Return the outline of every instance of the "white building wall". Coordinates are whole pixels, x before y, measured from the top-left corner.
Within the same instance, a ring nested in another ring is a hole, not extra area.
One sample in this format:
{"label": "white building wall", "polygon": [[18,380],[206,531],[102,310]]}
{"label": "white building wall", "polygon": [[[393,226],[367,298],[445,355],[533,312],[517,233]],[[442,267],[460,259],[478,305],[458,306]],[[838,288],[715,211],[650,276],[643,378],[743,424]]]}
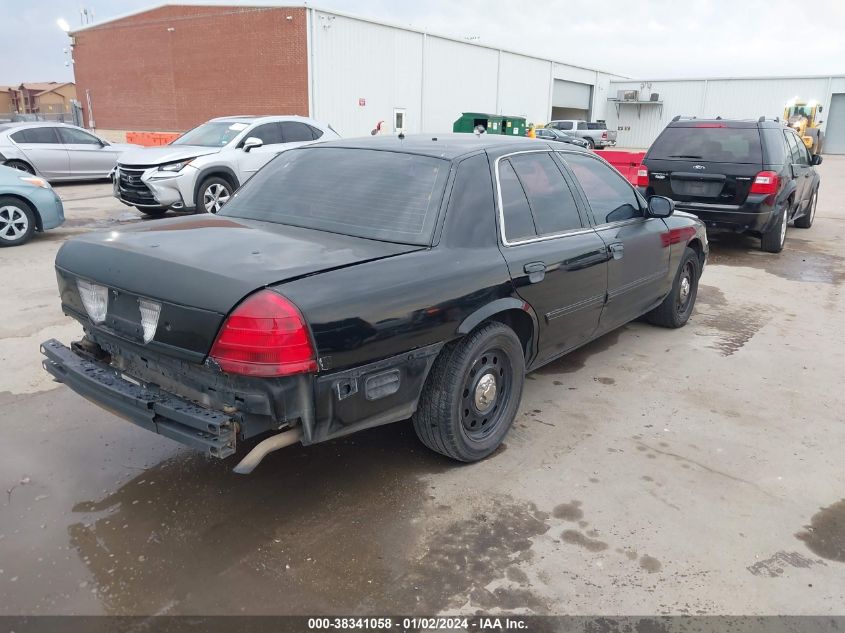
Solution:
{"label": "white building wall", "polygon": [[528,122],[547,122],[551,110],[551,96],[552,62],[503,52],[500,59],[498,113],[525,117]]}
{"label": "white building wall", "polygon": [[[319,120],[328,122],[343,136],[367,135],[381,119],[392,130],[394,108],[406,108],[407,131],[415,132],[420,130],[419,114],[421,109],[423,35],[418,33],[313,10],[310,31],[311,115]],[[359,99],[364,99],[364,105],[359,105]]]}
{"label": "white building wall", "polygon": [[621,147],[646,148],[676,115],[709,118],[717,117],[734,118],[782,117],[785,103],[796,96],[806,100],[815,99],[829,108],[831,92],[838,92],[840,84],[845,92],[845,78],[756,78],[641,81],[611,81],[610,86],[610,98],[615,98],[618,90],[640,90],[640,100],[648,100],[651,93],[659,93],[663,106],[657,105],[607,102],[607,119],[609,128],[618,130],[617,144]]}
{"label": "white building wall", "polygon": [[424,70],[423,131],[436,133],[451,132],[454,121],[464,112],[495,113],[497,108],[497,75],[499,51],[472,45],[430,35],[426,36]]}
{"label": "white building wall", "polygon": [[385,131],[392,132],[394,108],[406,109],[406,131],[410,133],[427,132],[436,133],[451,132],[454,121],[465,111],[525,116],[529,122],[544,123],[550,119],[553,81],[559,79],[600,86],[593,90],[593,118],[603,118],[607,87],[614,76],[587,69],[422,32],[336,13],[309,9],[309,86],[311,116],[331,124],[343,136],[367,135],[381,119],[385,121]]}

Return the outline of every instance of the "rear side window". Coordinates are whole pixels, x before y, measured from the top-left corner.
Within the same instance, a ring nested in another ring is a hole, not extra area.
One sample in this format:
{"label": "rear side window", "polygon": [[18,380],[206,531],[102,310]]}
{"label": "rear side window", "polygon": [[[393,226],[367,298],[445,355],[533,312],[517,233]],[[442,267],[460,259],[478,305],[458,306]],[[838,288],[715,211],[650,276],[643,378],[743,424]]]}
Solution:
{"label": "rear side window", "polygon": [[573,154],[561,154],[561,156],[574,173],[586,196],[596,222],[600,224],[622,221],[642,217],[643,213],[639,205],[639,201],[633,189],[617,171],[598,160],[585,155]]}
{"label": "rear side window", "polygon": [[797,135],[789,131],[784,131],[790,151],[791,158],[791,162],[797,164],[809,164],[809,160],[807,154],[806,149],[803,143]]}
{"label": "rear side window", "polygon": [[536,231],[527,198],[523,188],[509,160],[502,160],[499,164],[499,178],[505,239],[510,242],[536,236]]}
{"label": "rear side window", "polygon": [[588,126],[586,122],[579,122],[577,125],[577,129],[580,130],[587,130],[588,128]]}
{"label": "rear side window", "polygon": [[22,130],[11,135],[12,139],[19,143],[46,144],[56,144],[60,143],[55,127],[36,127]]}
{"label": "rear side window", "polygon": [[760,131],[765,144],[765,163],[780,165],[790,162],[787,157],[789,151],[786,145],[786,141],[781,129],[769,128],[762,128]]}
{"label": "rear side window", "polygon": [[284,142],[288,143],[293,142],[301,142],[310,141],[314,139],[311,127],[303,123],[294,121],[286,121],[281,123],[282,133],[284,138]]}
{"label": "rear side window", "polygon": [[323,134],[323,131],[319,129],[312,126],[308,126],[312,134],[312,138],[315,140],[320,138]]}
{"label": "rear side window", "polygon": [[653,144],[648,154],[649,158],[664,160],[694,160],[721,163],[732,163],[755,164],[762,163],[762,156],[760,135],[757,128],[707,127],[667,127]]}
{"label": "rear side window", "polygon": [[551,155],[547,153],[518,154],[509,159],[526,195],[538,235],[549,235],[582,228],[581,221],[574,198],[560,170]]}
{"label": "rear side window", "polygon": [[441,159],[397,152],[312,146],[283,152],[251,178],[221,210],[221,215],[259,220],[384,241],[422,245],[430,244],[451,162]]}
{"label": "rear side window", "polygon": [[607,129],[606,124],[605,122],[595,122],[591,123],[587,122],[587,128],[590,130],[605,130]]}

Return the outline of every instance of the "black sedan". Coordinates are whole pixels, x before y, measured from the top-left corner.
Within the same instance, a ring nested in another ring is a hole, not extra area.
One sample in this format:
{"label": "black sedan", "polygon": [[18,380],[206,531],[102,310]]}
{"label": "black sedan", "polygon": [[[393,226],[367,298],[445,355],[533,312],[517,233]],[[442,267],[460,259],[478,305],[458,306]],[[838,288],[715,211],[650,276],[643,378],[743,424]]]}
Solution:
{"label": "black sedan", "polygon": [[421,441],[434,450],[467,463],[491,455],[507,434],[520,404],[525,374],[644,314],[653,324],[677,328],[689,320],[709,248],[703,226],[694,216],[674,212],[671,200],[656,196],[647,201],[607,163],[591,153],[554,143],[488,135],[450,135],[443,137],[372,138],[332,142],[283,152],[251,179],[218,214],[168,219],[69,240],[55,260],[64,312],[82,323],[86,335],[68,348],[53,339],[42,344],[45,370],[77,392],[136,424],[220,458],[234,454],[237,441],[264,437],[235,468],[249,473],[268,452],[295,442],[311,444],[410,417]]}
{"label": "black sedan", "polygon": [[589,144],[586,140],[570,135],[563,131],[552,128],[540,128],[535,130],[536,138],[543,140],[550,141],[559,142],[577,146],[583,148],[589,148]]}

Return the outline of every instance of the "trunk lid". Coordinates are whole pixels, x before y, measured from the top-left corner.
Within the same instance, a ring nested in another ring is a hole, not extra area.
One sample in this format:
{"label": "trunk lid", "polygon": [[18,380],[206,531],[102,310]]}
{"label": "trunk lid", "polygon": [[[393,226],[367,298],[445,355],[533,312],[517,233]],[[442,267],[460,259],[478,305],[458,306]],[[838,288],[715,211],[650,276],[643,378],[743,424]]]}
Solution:
{"label": "trunk lid", "polygon": [[742,205],[745,201],[755,177],[763,168],[762,148],[758,128],[754,127],[735,127],[720,123],[699,123],[686,126],[668,127],[654,143],[643,161],[649,172],[649,187],[655,195],[667,196],[678,202],[691,202],[724,205]]}
{"label": "trunk lid", "polygon": [[261,288],[326,271],[418,250],[425,247],[384,242],[253,220],[205,215],[146,222],[121,231],[88,234],[66,242],[57,255],[56,260],[63,305],[80,314],[85,314],[74,279],[81,277],[109,288],[108,316],[102,328],[138,344],[143,342],[139,298],[148,298],[162,304],[158,327],[149,347],[192,360],[199,360],[208,352],[225,315],[247,295]]}

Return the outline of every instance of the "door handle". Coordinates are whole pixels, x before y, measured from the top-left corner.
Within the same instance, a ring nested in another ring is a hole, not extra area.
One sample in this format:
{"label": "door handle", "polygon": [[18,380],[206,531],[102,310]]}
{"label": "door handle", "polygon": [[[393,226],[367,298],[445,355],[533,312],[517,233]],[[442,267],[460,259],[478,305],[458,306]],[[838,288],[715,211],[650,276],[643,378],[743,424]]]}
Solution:
{"label": "door handle", "polygon": [[613,242],[608,245],[608,249],[614,260],[622,259],[624,252],[624,244],[621,242]]}
{"label": "door handle", "polygon": [[547,268],[544,262],[532,262],[524,265],[524,272],[528,274],[530,284],[531,283],[537,283],[543,280]]}

